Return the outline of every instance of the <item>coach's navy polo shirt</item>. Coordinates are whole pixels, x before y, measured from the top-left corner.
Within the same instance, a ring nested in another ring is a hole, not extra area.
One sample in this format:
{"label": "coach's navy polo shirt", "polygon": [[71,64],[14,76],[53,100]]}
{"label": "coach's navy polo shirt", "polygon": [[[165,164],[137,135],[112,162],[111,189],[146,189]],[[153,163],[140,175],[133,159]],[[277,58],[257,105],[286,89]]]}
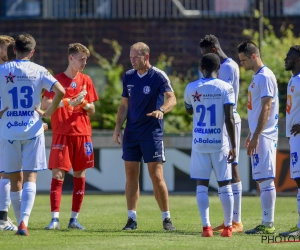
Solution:
{"label": "coach's navy polo shirt", "polygon": [[162,140],[163,136],[163,121],[151,116],[149,117],[145,115],[159,109],[164,104],[164,92],[173,92],[169,79],[164,72],[155,67],[152,66],[143,76],[139,76],[136,69],[135,71],[134,69],[127,71],[123,79],[123,90],[122,97],[128,98],[128,112],[126,126],[124,133],[124,137],[133,140]]}

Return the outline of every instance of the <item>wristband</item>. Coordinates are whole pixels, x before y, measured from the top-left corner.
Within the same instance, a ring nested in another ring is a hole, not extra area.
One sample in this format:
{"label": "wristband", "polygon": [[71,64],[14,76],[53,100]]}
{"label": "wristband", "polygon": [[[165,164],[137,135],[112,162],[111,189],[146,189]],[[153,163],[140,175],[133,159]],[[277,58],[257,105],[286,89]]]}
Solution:
{"label": "wristband", "polygon": [[88,101],[84,99],[80,105],[80,106],[84,108],[88,103]]}
{"label": "wristband", "polygon": [[69,107],[69,99],[67,98],[65,98],[61,101],[63,102],[63,106],[67,107],[68,105]]}
{"label": "wristband", "polygon": [[89,109],[90,105],[87,100],[83,100],[82,104],[80,106],[84,109],[86,110]]}
{"label": "wristband", "polygon": [[82,108],[86,110],[89,109],[91,105],[88,103],[87,103],[85,107]]}

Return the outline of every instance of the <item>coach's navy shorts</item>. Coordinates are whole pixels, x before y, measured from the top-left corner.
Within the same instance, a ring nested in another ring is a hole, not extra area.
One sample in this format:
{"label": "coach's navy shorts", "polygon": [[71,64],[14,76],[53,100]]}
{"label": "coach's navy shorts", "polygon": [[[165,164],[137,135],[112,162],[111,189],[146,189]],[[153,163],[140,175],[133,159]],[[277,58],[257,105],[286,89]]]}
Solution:
{"label": "coach's navy shorts", "polygon": [[135,140],[133,141],[129,139],[124,137],[123,140],[123,152],[122,159],[126,161],[129,161],[140,162],[143,157],[145,163],[152,162],[165,162],[165,155],[163,141],[161,140]]}

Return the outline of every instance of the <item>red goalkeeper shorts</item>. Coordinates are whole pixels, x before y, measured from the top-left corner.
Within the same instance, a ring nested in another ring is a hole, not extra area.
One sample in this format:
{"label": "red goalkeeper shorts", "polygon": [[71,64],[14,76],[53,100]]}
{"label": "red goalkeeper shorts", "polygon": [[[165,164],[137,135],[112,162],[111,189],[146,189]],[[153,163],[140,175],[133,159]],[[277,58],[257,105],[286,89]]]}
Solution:
{"label": "red goalkeeper shorts", "polygon": [[90,136],[70,136],[55,134],[53,134],[50,154],[49,161],[49,169],[60,169],[69,172],[71,168],[75,171],[81,171],[90,168],[94,167],[94,154],[92,142]]}

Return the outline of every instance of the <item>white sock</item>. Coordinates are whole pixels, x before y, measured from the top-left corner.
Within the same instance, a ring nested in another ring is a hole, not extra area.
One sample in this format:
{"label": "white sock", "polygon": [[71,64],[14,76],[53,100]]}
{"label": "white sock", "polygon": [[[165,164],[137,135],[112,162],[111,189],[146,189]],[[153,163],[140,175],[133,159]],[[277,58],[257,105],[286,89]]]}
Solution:
{"label": "white sock", "polygon": [[18,226],[20,223],[21,206],[22,191],[23,190],[16,192],[10,192],[11,201],[13,206],[14,212],[16,218],[17,224]]}
{"label": "white sock", "polygon": [[233,202],[233,197],[231,185],[225,185],[227,186],[220,187],[220,195],[219,195],[222,205],[224,213],[224,225],[228,227],[228,226],[232,226]]}
{"label": "white sock", "polygon": [[297,200],[298,215],[299,215],[297,227],[298,227],[299,230],[300,228],[300,189],[298,189]]}
{"label": "white sock", "polygon": [[136,211],[132,210],[128,210],[128,218],[132,218],[135,222],[136,221],[137,215]]}
{"label": "white sock", "polygon": [[79,215],[79,212],[73,212],[72,210],[71,214],[71,218],[73,218],[77,219]]}
{"label": "white sock", "polygon": [[233,194],[234,205],[233,203],[233,218],[232,220],[237,223],[241,222],[241,208],[242,190],[242,183],[240,182],[236,183],[232,183],[231,185]]}
{"label": "white sock", "polygon": [[208,187],[202,185],[198,185],[197,188],[196,193],[196,197],[198,208],[200,215],[203,227],[211,226],[209,216],[209,202],[208,191]]}
{"label": "white sock", "polygon": [[163,222],[166,218],[170,218],[170,211],[165,211],[160,213],[162,213],[162,218]]}
{"label": "white sock", "polygon": [[0,179],[0,211],[4,211],[8,212],[8,211],[10,204],[10,192],[11,184],[9,179]]}
{"label": "white sock", "polygon": [[263,224],[267,224],[274,223],[274,214],[275,208],[276,194],[276,190],[275,185],[273,179],[269,179],[259,183],[259,186],[261,191],[260,198],[262,206],[262,218]]}
{"label": "white sock", "polygon": [[52,212],[51,215],[52,213],[52,218],[59,218],[59,212]]}
{"label": "white sock", "polygon": [[29,217],[30,215],[34,204],[36,192],[36,183],[32,182],[25,182],[23,186],[22,198],[21,205],[21,210],[20,223],[22,220],[27,228],[28,225]]}

